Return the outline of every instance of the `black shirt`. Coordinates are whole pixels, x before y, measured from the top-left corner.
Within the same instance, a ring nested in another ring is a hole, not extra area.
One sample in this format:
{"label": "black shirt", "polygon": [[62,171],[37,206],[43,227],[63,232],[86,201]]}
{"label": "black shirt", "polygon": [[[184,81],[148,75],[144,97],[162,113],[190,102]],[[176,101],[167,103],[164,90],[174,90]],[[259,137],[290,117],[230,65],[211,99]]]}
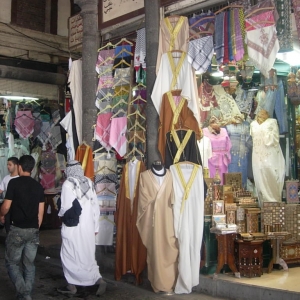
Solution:
{"label": "black shirt", "polygon": [[11,221],[12,225],[22,228],[39,228],[38,219],[39,203],[44,202],[44,192],[42,187],[39,183],[29,176],[22,176],[10,180],[8,185],[6,194],[4,199],[12,200],[11,209],[10,207]]}

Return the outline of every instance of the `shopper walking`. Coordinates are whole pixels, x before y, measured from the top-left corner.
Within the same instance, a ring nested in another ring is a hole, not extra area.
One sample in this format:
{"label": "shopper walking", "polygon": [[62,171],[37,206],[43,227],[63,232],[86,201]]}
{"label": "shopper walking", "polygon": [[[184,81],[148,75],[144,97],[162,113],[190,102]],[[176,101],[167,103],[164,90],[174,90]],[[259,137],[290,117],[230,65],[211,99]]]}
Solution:
{"label": "shopper walking", "polygon": [[[0,193],[3,193],[3,199],[5,199],[5,196],[7,189],[8,184],[10,180],[14,178],[19,177],[18,168],[19,161],[17,157],[9,157],[7,161],[7,167],[9,174],[4,177],[0,184]],[[4,224],[6,232],[8,233],[10,228],[10,213],[8,212],[5,216],[5,224]]]}
{"label": "shopper walking", "polygon": [[84,172],[79,161],[69,161],[66,167],[66,173],[67,179],[63,184],[61,196],[61,207],[59,211],[63,223],[61,232],[62,238],[61,255],[61,259],[63,267],[64,275],[68,283],[66,287],[57,290],[64,294],[76,294],[77,290],[76,285],[83,286],[99,285],[96,295],[103,295],[106,289],[106,283],[102,278],[95,257],[95,234],[98,234],[100,212],[96,193],[91,180],[84,176]]}
{"label": "shopper walking", "polygon": [[[8,185],[5,199],[1,208],[0,218],[3,223],[5,216],[9,210],[11,214],[11,226],[6,240],[5,257],[5,261],[9,276],[15,287],[17,292],[17,299],[23,299],[28,300],[32,299],[31,294],[35,276],[35,269],[34,262],[39,242],[39,228],[42,222],[44,211],[44,194],[42,186],[30,176],[35,163],[34,158],[29,155],[25,155],[20,158],[18,168],[20,177],[11,179]],[[23,269],[20,271],[19,263]]]}

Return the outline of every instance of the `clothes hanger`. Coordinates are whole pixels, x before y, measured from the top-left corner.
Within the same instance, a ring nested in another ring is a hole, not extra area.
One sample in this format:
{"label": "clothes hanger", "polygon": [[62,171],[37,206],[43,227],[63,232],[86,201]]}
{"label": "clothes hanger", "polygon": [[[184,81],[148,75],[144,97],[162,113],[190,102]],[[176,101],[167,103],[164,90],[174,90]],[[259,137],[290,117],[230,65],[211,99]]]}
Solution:
{"label": "clothes hanger", "polygon": [[243,8],[245,7],[241,5],[229,4],[228,5],[222,8],[216,12],[214,14],[216,15],[227,9],[236,8]]}
{"label": "clothes hanger", "polygon": [[133,86],[133,90],[139,90],[139,87],[145,88],[146,90],[146,85],[145,85],[142,83],[138,83],[134,88]]}
{"label": "clothes hanger", "polygon": [[119,42],[114,45],[117,46],[122,43],[125,42],[132,46],[133,46],[133,43],[126,39],[127,38],[122,38]]}
{"label": "clothes hanger", "polygon": [[201,18],[195,22],[191,25],[190,24],[189,28],[192,28],[200,22],[204,21],[208,19],[215,19],[215,15],[210,15],[212,16],[208,16]]}
{"label": "clothes hanger", "polygon": [[109,103],[105,108],[98,112],[97,116],[105,111],[109,109],[112,109],[112,107]]}
{"label": "clothes hanger", "polygon": [[131,64],[130,64],[123,59],[119,62],[119,63],[113,66],[113,69],[115,69],[120,65],[123,63],[128,66],[131,67]]}
{"label": "clothes hanger", "polygon": [[110,57],[112,56],[108,57],[102,62],[98,65],[100,67],[106,63],[108,61],[114,61],[115,57]]}
{"label": "clothes hanger", "polygon": [[128,105],[128,102],[122,98],[121,100],[116,103],[116,104],[112,106],[113,109],[118,106],[122,104],[124,104]]}
{"label": "clothes hanger", "polygon": [[112,68],[107,68],[105,71],[98,75],[98,79],[99,78],[109,72],[112,72]]}
{"label": "clothes hanger", "polygon": [[112,116],[110,119],[111,120],[118,115],[118,114],[123,113],[126,115],[127,113],[128,112],[123,109],[120,109],[113,115]]}
{"label": "clothes hanger", "polygon": [[[93,154],[95,154],[100,151],[104,149],[104,147],[100,147],[102,148],[99,148],[93,151]],[[94,158],[93,160],[95,161]]]}
{"label": "clothes hanger", "polygon": [[135,139],[139,139],[142,143],[145,143],[147,141],[145,139],[141,137],[137,134],[136,133],[135,131],[134,134],[128,141],[128,143],[132,141],[133,139],[135,142]]}
{"label": "clothes hanger", "polygon": [[121,78],[112,86],[113,90],[115,87],[121,85],[119,84],[123,82],[124,84],[125,85],[130,85],[130,82],[122,77],[123,78]]}
{"label": "clothes hanger", "polygon": [[106,188],[104,188],[96,193],[99,194],[105,191],[106,191],[114,195],[116,195],[116,193],[105,187]]}
{"label": "clothes hanger", "polygon": [[251,24],[250,22],[249,26],[246,27],[246,29],[250,28],[252,26],[256,27],[255,26],[255,25],[264,24],[269,24],[274,25],[275,23],[275,21],[265,20],[259,20],[261,21],[253,22],[251,20]]}
{"label": "clothes hanger", "polygon": [[137,115],[141,117],[141,118],[145,120],[146,118],[141,114],[140,114],[139,110],[136,110],[136,111],[132,113],[127,115],[127,118],[131,117],[129,116]]}
{"label": "clothes hanger", "polygon": [[107,44],[102,47],[101,47],[97,50],[98,52],[106,48],[111,47],[115,48],[117,46],[115,45],[110,42],[107,43]]}
{"label": "clothes hanger", "polygon": [[115,97],[119,95],[123,92],[127,94],[125,95],[129,94],[130,90],[129,92],[129,88],[128,90],[122,86],[121,86],[120,90],[118,92],[114,93],[113,97],[114,96]]}
{"label": "clothes hanger", "polygon": [[112,95],[109,91],[104,97],[98,100],[100,102],[101,102],[106,99],[108,98],[112,98],[113,97],[113,93]]}
{"label": "clothes hanger", "polygon": [[187,40],[188,41],[195,38],[201,38],[201,35],[206,34],[214,35],[213,34],[213,33],[209,31],[202,31],[198,33],[196,33],[191,35]]}
{"label": "clothes hanger", "polygon": [[106,170],[108,170],[112,173],[116,173],[116,171],[109,168],[110,167],[104,166],[103,167],[96,171],[96,173],[100,173],[101,171],[105,169]]}
{"label": "clothes hanger", "polygon": [[133,153],[134,161],[136,158],[135,153],[137,153],[142,157],[144,157],[144,154],[139,150],[135,147],[133,147],[133,148],[125,157],[125,158],[129,158]]}
{"label": "clothes hanger", "polygon": [[146,129],[141,125],[140,124],[138,121],[135,121],[135,123],[132,127],[128,129],[128,131],[132,131],[133,128],[136,132],[136,127],[139,127],[142,131],[146,131]]}
{"label": "clothes hanger", "polygon": [[260,7],[262,8],[257,8],[252,11],[247,15],[246,14],[245,19],[249,18],[251,16],[257,12],[262,11],[268,11],[276,9],[273,7]]}
{"label": "clothes hanger", "polygon": [[132,100],[130,101],[130,105],[134,105],[134,102],[138,100],[140,100],[146,103],[147,103],[147,100],[146,100],[139,95],[140,96],[138,96]]}
{"label": "clothes hanger", "polygon": [[125,48],[124,48],[114,57],[116,60],[117,57],[124,53],[128,54],[129,56],[133,56],[133,53],[129,51]]}

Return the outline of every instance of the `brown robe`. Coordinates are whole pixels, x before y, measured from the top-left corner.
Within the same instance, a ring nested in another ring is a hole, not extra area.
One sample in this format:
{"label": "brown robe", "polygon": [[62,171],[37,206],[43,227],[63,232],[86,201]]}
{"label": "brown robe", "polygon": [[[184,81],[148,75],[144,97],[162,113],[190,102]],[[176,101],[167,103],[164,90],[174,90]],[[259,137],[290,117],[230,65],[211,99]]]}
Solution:
{"label": "brown robe", "polygon": [[83,143],[77,149],[76,153],[75,160],[79,161],[82,165],[82,167],[84,171],[84,175],[93,181],[94,179],[94,169],[93,156],[91,147]]}
{"label": "brown robe", "polygon": [[145,166],[143,162],[138,161],[137,172],[136,174],[137,178],[134,190],[134,195],[133,202],[131,202],[129,194],[129,164],[133,162],[128,162],[124,167],[119,191],[117,199],[117,204],[115,216],[115,220],[117,229],[116,240],[116,248],[115,271],[115,279],[118,280],[129,271],[135,275],[137,284],[141,284],[142,280],[140,275],[146,266],[146,262],[147,250],[143,244],[136,225],[138,204],[139,186],[139,179],[140,173],[146,170]]}
{"label": "brown robe", "polygon": [[166,170],[166,174],[161,185],[158,182],[152,171],[148,170],[140,174],[140,184],[138,210],[137,226],[143,242],[147,249],[148,278],[151,283],[153,290],[156,292],[162,291],[169,292],[173,290],[176,283],[178,272],[178,246],[174,231],[173,208],[173,186],[172,177],[169,170]]}
{"label": "brown robe", "polygon": [[[162,161],[165,161],[166,136],[166,135],[170,130],[171,132],[174,115],[167,93],[165,93],[162,98],[161,108],[160,113],[160,121],[158,143],[158,149],[160,152],[162,157]],[[192,111],[188,108],[188,104],[186,99],[182,108],[179,115],[178,120],[174,125],[174,129],[186,129],[186,130],[190,129],[195,131],[197,140],[200,140],[200,132],[199,125]],[[172,96],[180,96],[182,90],[173,90],[171,92]]]}

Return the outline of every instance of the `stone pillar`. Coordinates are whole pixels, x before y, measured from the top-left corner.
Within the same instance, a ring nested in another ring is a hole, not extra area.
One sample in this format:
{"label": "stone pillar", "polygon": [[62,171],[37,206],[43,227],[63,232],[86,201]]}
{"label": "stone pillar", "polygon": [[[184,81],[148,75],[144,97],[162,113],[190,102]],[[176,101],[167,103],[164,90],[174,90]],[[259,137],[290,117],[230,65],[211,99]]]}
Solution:
{"label": "stone pillar", "polygon": [[153,161],[161,159],[157,146],[158,142],[158,127],[159,117],[153,103],[151,99],[151,95],[153,87],[155,82],[156,76],[156,69],[157,53],[159,36],[160,16],[160,0],[155,1],[151,1],[145,0],[145,17],[146,39],[146,54],[147,74],[146,78],[147,92],[147,101],[146,114],[147,130],[146,134],[147,138],[147,165],[149,169]]}
{"label": "stone pillar", "polygon": [[80,13],[83,19],[83,34],[82,57],[82,110],[83,108],[82,117],[82,128],[83,140],[90,145],[92,145],[93,131],[92,126],[96,123],[97,109],[95,106],[95,95],[97,84],[97,75],[95,69],[95,64],[97,59],[98,39],[99,41],[98,28],[98,0],[77,0],[73,1],[82,9]]}

